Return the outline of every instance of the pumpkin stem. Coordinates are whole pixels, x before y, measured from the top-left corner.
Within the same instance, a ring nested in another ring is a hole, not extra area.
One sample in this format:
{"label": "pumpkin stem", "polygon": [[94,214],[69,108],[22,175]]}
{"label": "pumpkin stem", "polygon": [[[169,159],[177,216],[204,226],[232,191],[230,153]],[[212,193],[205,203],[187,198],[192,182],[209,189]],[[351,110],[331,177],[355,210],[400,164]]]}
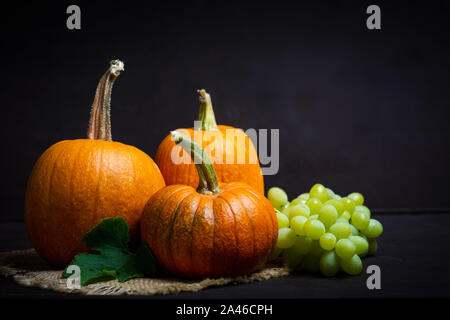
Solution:
{"label": "pumpkin stem", "polygon": [[221,192],[218,183],[215,171],[212,163],[210,158],[204,150],[196,143],[188,137],[176,131],[171,131],[172,138],[176,144],[181,146],[185,151],[189,153],[196,166],[199,177],[199,185],[197,189],[197,192],[208,195],[220,193]]}
{"label": "pumpkin stem", "polygon": [[201,127],[200,129],[204,131],[209,130],[218,130],[216,121],[213,109],[210,95],[203,89],[199,89],[201,90],[197,90],[199,97],[200,105],[198,115],[198,121],[201,121]]}
{"label": "pumpkin stem", "polygon": [[110,66],[106,73],[101,78],[97,87],[95,97],[91,109],[89,125],[87,136],[88,139],[95,139],[107,141],[112,141],[111,130],[110,111],[112,87],[116,79],[124,69],[124,63],[119,60],[114,60],[110,62]]}

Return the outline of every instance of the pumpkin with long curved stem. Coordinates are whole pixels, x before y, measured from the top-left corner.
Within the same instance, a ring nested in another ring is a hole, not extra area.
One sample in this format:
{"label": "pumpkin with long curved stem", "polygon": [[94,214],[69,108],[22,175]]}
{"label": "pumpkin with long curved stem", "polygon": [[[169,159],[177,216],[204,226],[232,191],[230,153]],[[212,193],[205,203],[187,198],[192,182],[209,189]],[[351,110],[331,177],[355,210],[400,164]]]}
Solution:
{"label": "pumpkin with long curved stem", "polygon": [[155,193],[150,199],[145,207],[141,222],[141,237],[148,244],[162,268],[174,275],[190,278],[233,276],[247,274],[260,268],[267,261],[275,247],[278,234],[278,225],[274,209],[266,198],[249,185],[239,182],[224,183],[218,184],[214,168],[207,153],[187,136],[175,131],[171,133],[173,140],[192,156],[198,173],[199,183],[197,190],[188,185],[170,185]]}
{"label": "pumpkin with long curved stem", "polygon": [[[202,147],[211,158],[218,178],[219,182],[243,182],[251,186],[260,193],[264,195],[264,181],[256,150],[251,140],[242,130],[229,126],[221,125],[217,125],[214,114],[210,95],[204,89],[198,90],[200,105],[197,122],[195,128],[183,129],[177,129],[177,131],[189,137]],[[199,181],[195,166],[190,160],[189,155],[183,152],[181,148],[176,147],[169,134],[162,142],[158,148],[155,157],[155,161],[159,167],[163,175],[167,185],[176,184],[183,184],[195,187],[198,185]]]}
{"label": "pumpkin with long curved stem", "polygon": [[25,221],[29,237],[34,247],[40,256],[53,265],[66,266],[76,254],[87,250],[81,240],[83,235],[105,218],[112,217],[123,217],[130,227],[131,240],[135,242],[139,241],[139,222],[144,206],[151,195],[166,185],[157,166],[149,156],[135,147],[112,141],[110,119],[110,100],[113,83],[123,69],[123,62],[114,59],[107,71],[100,80],[92,107],[87,139],[67,140],[56,143],[44,152],[37,161],[28,180],[25,201]]}

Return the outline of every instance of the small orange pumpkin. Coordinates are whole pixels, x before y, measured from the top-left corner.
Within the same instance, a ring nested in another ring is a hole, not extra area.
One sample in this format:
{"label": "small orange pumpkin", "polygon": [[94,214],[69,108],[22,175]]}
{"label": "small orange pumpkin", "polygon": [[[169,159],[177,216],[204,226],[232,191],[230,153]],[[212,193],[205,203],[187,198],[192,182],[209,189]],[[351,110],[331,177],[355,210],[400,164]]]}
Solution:
{"label": "small orange pumpkin", "polygon": [[139,221],[145,204],[152,194],[166,185],[157,166],[149,156],[135,147],[112,141],[110,121],[110,100],[113,83],[123,69],[123,62],[114,59],[109,69],[100,80],[91,111],[88,139],[67,140],[56,143],[44,152],[35,164],[28,181],[25,200],[25,221],[29,237],[34,247],[40,256],[53,265],[66,266],[76,254],[87,250],[81,240],[82,236],[106,217],[123,217],[130,227],[131,240],[135,242],[139,241]]}
{"label": "small orange pumpkin", "polygon": [[278,224],[273,207],[265,197],[247,184],[236,182],[218,184],[213,166],[205,151],[188,137],[174,130],[171,135],[175,143],[180,145],[187,152],[191,151],[198,172],[199,184],[197,190],[187,185],[170,185],[156,192],[150,199],[145,207],[141,222],[141,237],[149,246],[163,269],[174,275],[190,278],[233,276],[247,274],[260,268],[267,261],[275,247],[278,234]]}
{"label": "small orange pumpkin", "polygon": [[[202,147],[212,159],[215,171],[219,182],[242,182],[251,186],[259,193],[264,194],[264,181],[256,150],[251,140],[242,130],[229,126],[221,125],[217,125],[214,114],[210,95],[204,89],[198,90],[200,105],[198,116],[199,128],[177,129],[177,131],[189,137]],[[194,187],[198,185],[199,181],[197,172],[193,163],[189,163],[190,158],[188,154],[183,152],[181,148],[177,148],[169,135],[162,142],[158,148],[155,157],[155,161],[160,169],[167,185],[176,184],[182,184]],[[188,160],[181,163],[172,162],[172,154],[183,154],[180,159]]]}

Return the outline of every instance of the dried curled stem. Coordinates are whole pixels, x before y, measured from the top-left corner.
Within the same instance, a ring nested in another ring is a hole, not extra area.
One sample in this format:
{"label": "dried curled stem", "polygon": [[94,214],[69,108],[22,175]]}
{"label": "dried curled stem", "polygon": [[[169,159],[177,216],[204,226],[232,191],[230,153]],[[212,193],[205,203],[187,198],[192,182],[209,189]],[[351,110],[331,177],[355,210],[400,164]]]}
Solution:
{"label": "dried curled stem", "polygon": [[107,141],[112,141],[110,112],[111,104],[111,98],[112,88],[115,81],[120,74],[121,71],[124,71],[124,63],[119,60],[112,60],[110,63],[110,67],[100,80],[96,90],[94,101],[91,109],[89,126],[87,134],[87,139],[95,139]]}

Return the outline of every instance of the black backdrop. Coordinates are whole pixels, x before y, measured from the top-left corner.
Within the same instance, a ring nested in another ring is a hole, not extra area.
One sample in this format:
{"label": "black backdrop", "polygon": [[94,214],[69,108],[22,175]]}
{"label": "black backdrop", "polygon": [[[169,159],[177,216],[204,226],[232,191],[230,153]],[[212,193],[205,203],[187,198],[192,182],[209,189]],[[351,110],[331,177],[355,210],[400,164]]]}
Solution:
{"label": "black backdrop", "polygon": [[[242,128],[280,128],[280,169],[278,175],[265,177],[266,187],[277,185],[285,188],[291,197],[308,190],[313,183],[320,182],[343,194],[358,190],[363,193],[372,208],[450,208],[449,170],[450,46],[448,27],[450,8],[449,1],[420,1],[372,2],[381,6],[382,30],[371,31],[365,28],[367,1],[253,1],[119,2],[63,2],[59,3],[21,4],[2,10],[1,27],[2,48],[1,106],[2,176],[0,220],[22,219],[24,194],[27,177],[39,155],[48,147],[59,140],[85,137],[90,107],[97,83],[112,58],[121,58],[125,63],[125,70],[114,86],[112,105],[113,139],[136,146],[154,157],[157,146],[171,129],[192,126],[198,105],[195,90],[204,87],[211,93],[218,122]],[[72,32],[66,28],[66,7],[73,3],[81,6],[82,30]]]}

